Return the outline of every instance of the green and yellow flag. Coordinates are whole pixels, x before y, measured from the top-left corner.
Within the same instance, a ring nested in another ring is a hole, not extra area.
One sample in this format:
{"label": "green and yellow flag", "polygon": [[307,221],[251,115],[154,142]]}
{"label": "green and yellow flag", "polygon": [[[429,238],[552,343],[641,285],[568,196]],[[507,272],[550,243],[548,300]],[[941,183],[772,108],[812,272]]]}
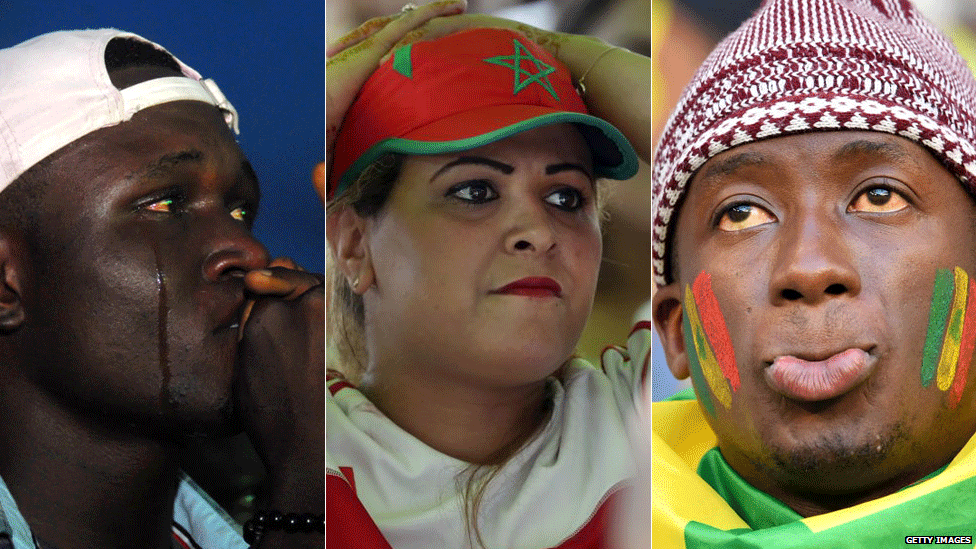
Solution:
{"label": "green and yellow flag", "polygon": [[950,543],[958,547],[972,546],[976,531],[976,435],[947,467],[924,480],[896,493],[849,508],[808,518],[801,517],[780,501],[752,487],[730,468],[717,450],[715,438],[696,400],[675,400],[653,404],[653,534],[655,547],[672,548],[770,549],[793,548],[844,549],[855,547],[873,548],[904,547],[908,537],[931,536],[930,544]]}

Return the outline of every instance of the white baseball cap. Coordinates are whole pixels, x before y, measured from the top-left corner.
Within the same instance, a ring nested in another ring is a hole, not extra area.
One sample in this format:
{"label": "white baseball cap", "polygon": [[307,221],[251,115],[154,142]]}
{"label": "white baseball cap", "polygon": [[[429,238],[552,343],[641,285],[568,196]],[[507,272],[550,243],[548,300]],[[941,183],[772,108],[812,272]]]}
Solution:
{"label": "white baseball cap", "polygon": [[[136,112],[152,106],[173,101],[193,100],[211,104],[221,110],[229,127],[239,134],[237,112],[212,80],[206,79],[160,46],[137,35],[114,29],[51,32],[0,51],[0,191],[35,164],[75,140],[96,130],[128,121]],[[141,40],[173,57],[184,76],[151,79],[120,90],[112,84],[105,61],[106,46],[115,37]]]}

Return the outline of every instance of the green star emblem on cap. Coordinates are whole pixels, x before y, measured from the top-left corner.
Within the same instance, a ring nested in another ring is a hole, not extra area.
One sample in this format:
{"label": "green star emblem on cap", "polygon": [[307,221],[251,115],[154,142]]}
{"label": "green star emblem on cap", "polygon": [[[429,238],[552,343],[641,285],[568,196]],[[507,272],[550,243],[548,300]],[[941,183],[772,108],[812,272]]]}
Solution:
{"label": "green star emblem on cap", "polygon": [[[514,76],[514,83],[513,96],[518,93],[534,82],[538,83],[558,101],[559,99],[548,79],[548,75],[556,71],[554,67],[536,57],[521,43],[517,39],[513,39],[514,47],[514,55],[498,56],[484,59],[485,62],[502,66],[513,70]],[[522,60],[527,60],[534,64],[537,72],[533,73],[522,68]],[[521,79],[524,74],[525,78]]]}

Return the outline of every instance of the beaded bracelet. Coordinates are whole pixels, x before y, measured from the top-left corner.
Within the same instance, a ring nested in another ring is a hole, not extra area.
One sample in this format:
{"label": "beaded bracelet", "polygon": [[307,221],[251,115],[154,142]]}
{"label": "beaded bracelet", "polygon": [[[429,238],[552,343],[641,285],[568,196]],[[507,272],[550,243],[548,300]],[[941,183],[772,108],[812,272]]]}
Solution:
{"label": "beaded bracelet", "polygon": [[258,511],[244,524],[243,531],[244,540],[253,547],[256,546],[266,531],[281,530],[290,533],[300,532],[305,533],[319,532],[324,534],[324,514],[317,515],[309,513],[302,514],[292,513],[285,514],[274,510]]}

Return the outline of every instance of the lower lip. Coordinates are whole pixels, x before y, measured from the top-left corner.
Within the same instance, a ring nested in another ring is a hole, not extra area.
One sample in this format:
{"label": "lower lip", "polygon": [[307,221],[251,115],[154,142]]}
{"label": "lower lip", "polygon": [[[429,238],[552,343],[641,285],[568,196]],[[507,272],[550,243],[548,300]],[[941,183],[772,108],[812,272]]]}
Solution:
{"label": "lower lip", "polygon": [[775,358],[773,362],[765,371],[766,380],[770,387],[777,392],[791,399],[811,402],[831,399],[845,394],[865,380],[872,372],[877,363],[877,358],[862,349],[852,348],[839,353],[821,361],[807,361],[791,356],[780,356]]}
{"label": "lower lip", "polygon": [[517,287],[515,288],[510,288],[500,293],[503,295],[515,295],[519,296],[541,298],[554,297],[558,297],[557,293],[551,289],[547,288],[531,287]]}

